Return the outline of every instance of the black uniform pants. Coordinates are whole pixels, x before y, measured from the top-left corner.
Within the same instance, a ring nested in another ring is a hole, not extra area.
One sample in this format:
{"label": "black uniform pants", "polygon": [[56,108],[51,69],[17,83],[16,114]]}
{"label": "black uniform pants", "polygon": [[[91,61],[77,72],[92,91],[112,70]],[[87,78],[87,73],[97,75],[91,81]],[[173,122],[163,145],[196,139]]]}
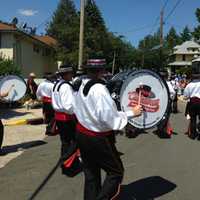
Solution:
{"label": "black uniform pants", "polygon": [[51,103],[49,103],[43,102],[43,110],[44,120],[46,124],[49,124],[54,117],[54,110]]}
{"label": "black uniform pants", "polygon": [[191,118],[190,120],[191,124],[190,122],[190,127],[191,135],[194,136],[197,134],[197,116],[200,120],[200,103],[195,103],[191,102],[189,108],[189,114]]}
{"label": "black uniform pants", "polygon": [[[81,155],[83,162],[85,178],[84,200],[110,200],[118,194],[120,189],[120,185],[122,181],[123,177],[124,170],[123,165],[120,158],[114,143],[113,137],[93,137],[85,135],[81,133],[77,133],[77,142],[80,149]],[[101,184],[101,168],[106,172],[106,177],[102,186]]]}
{"label": "black uniform pants", "polygon": [[0,150],[3,142],[4,133],[4,129],[1,119],[0,122]]}
{"label": "black uniform pants", "polygon": [[68,151],[75,139],[75,121],[71,120],[69,121],[56,121],[56,123],[60,137],[61,143],[61,157],[62,157],[67,154]]}

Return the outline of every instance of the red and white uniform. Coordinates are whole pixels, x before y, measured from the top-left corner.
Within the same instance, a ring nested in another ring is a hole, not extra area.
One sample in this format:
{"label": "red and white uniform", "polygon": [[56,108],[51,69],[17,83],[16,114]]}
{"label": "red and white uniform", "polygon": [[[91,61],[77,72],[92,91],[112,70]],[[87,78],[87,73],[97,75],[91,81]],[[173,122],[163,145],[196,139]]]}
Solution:
{"label": "red and white uniform", "polygon": [[41,100],[46,103],[51,103],[51,100],[53,88],[54,84],[50,81],[46,80],[44,81],[38,86],[36,94],[38,99]]}
{"label": "red and white uniform", "polygon": [[131,111],[125,112],[127,113],[118,111],[115,103],[111,97],[109,92],[105,85],[100,84],[98,83],[94,85],[91,87],[87,96],[84,96],[83,91],[84,88],[86,84],[90,79],[83,79],[82,84],[79,89],[78,93],[76,95],[74,105],[74,112],[79,123],[78,123],[81,128],[84,128],[89,130],[100,134],[114,130],[120,130],[124,128],[127,124],[128,122],[128,117],[133,117],[133,112]]}
{"label": "red and white uniform", "polygon": [[[53,107],[56,112],[55,113],[55,118],[58,120],[66,121],[73,113],[73,112],[74,93],[72,87],[68,84],[63,82],[65,82],[64,80],[60,80],[56,85],[52,94],[52,103]],[[63,118],[62,116],[63,114]]]}

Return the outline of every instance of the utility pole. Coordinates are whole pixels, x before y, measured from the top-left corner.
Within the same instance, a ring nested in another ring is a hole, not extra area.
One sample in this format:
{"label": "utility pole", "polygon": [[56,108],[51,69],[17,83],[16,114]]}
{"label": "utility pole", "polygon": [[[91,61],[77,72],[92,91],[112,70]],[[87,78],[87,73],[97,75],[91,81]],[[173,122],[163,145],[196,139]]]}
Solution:
{"label": "utility pole", "polygon": [[115,68],[116,56],[116,51],[115,49],[113,59],[112,70],[112,74],[113,76],[115,72]]}
{"label": "utility pole", "polygon": [[161,66],[158,66],[158,73],[160,70],[160,68],[163,69],[163,29],[164,21],[163,23],[164,13],[164,8],[162,8],[160,15],[160,62]]}
{"label": "utility pole", "polygon": [[81,71],[82,71],[83,58],[83,54],[84,38],[84,20],[85,4],[85,0],[80,0],[81,5],[80,14],[80,27],[79,42],[79,55],[78,70]]}

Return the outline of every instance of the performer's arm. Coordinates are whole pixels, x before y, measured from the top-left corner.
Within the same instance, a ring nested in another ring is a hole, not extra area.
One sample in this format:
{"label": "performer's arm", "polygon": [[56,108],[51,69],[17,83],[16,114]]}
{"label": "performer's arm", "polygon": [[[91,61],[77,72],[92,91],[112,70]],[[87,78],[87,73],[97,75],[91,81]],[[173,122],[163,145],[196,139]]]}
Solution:
{"label": "performer's arm", "polygon": [[97,116],[99,116],[101,122],[106,125],[109,129],[114,130],[120,130],[124,128],[127,125],[129,116],[130,117],[135,117],[140,115],[141,113],[141,106],[139,105],[127,112],[118,111],[115,103],[111,97],[109,93],[106,89],[101,89],[103,90],[99,90],[98,93],[96,91],[98,101],[97,102],[96,108],[97,112]]}
{"label": "performer's arm", "polygon": [[12,84],[8,90],[9,91],[0,93],[0,97],[7,97],[9,94],[11,90],[14,86],[14,84]]}

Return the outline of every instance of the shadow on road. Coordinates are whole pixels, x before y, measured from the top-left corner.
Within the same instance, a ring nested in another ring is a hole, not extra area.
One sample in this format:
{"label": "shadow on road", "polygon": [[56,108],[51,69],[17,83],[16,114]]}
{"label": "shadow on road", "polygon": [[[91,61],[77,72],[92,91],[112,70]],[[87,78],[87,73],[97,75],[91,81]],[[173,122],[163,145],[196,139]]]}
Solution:
{"label": "shadow on road", "polygon": [[26,142],[14,145],[6,146],[3,147],[0,155],[5,155],[7,154],[16,152],[20,150],[33,148],[34,147],[43,145],[47,143],[48,142],[46,142],[39,140],[35,140],[37,141]]}
{"label": "shadow on road", "polygon": [[170,192],[176,188],[177,186],[173,183],[161,177],[157,176],[152,176],[154,177],[150,177],[138,180],[138,181],[131,183],[127,185],[122,185],[121,193],[120,196],[119,200],[152,200]]}
{"label": "shadow on road", "polygon": [[5,119],[10,119],[10,118],[23,116],[28,114],[31,112],[19,112],[9,109],[1,109],[0,116],[1,120],[2,118]]}

